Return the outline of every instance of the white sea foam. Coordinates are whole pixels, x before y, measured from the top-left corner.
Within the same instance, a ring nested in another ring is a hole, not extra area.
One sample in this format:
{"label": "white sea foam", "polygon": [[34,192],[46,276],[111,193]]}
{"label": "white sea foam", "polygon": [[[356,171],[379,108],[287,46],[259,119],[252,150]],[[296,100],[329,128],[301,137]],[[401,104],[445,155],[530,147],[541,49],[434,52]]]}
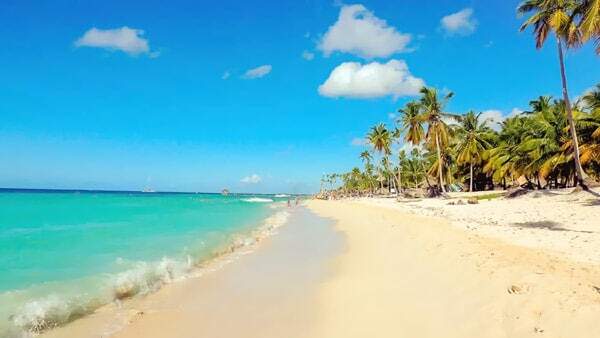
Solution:
{"label": "white sea foam", "polygon": [[273,202],[273,199],[267,198],[251,197],[253,198],[242,199],[243,201],[253,203],[269,203]]}
{"label": "white sea foam", "polygon": [[[196,261],[189,255],[179,261],[166,257],[156,262],[130,262],[118,257],[115,262],[120,265],[132,265],[127,270],[108,277],[107,284],[103,287],[105,291],[95,298],[70,297],[62,298],[57,295],[52,295],[27,302],[9,318],[13,325],[23,331],[22,337],[32,333],[38,333],[50,328],[63,324],[92,312],[99,307],[112,301],[119,301],[140,294],[144,294],[156,291],[166,284],[193,276],[198,276],[207,271],[216,270],[235,259],[239,255],[251,252],[262,239],[275,233],[277,229],[286,223],[290,215],[289,210],[280,210],[264,220],[261,226],[249,233],[236,235],[225,249],[215,252],[213,257],[217,259],[210,264],[205,257]],[[273,200],[260,198],[248,198],[254,202],[269,202]]]}
{"label": "white sea foam", "polygon": [[290,195],[284,194],[276,194],[275,197],[277,198],[281,198],[290,197]]}

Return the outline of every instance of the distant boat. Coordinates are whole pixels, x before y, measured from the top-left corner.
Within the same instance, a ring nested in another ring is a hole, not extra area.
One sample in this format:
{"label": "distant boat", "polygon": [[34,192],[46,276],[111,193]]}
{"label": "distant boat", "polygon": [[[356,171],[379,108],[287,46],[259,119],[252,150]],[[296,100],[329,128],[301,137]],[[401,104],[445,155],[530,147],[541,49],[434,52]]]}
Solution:
{"label": "distant boat", "polygon": [[227,189],[223,189],[221,193],[221,195],[226,196],[230,194],[230,191]]}
{"label": "distant boat", "polygon": [[154,189],[147,187],[143,189],[142,192],[145,193],[152,193],[157,192]]}

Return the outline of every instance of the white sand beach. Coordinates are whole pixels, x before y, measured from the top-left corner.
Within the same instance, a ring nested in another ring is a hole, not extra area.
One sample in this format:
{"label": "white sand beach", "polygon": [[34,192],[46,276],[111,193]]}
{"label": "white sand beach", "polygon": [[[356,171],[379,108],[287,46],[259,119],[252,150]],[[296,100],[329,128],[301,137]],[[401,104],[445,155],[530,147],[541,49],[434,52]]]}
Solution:
{"label": "white sand beach", "polygon": [[305,219],[319,223],[316,228],[301,222],[288,225],[254,252],[210,274],[171,285],[154,294],[124,302],[119,309],[107,309],[42,335],[46,337],[296,337],[327,338],[382,337],[600,337],[600,327],[597,322],[600,315],[600,241],[599,205],[586,194],[560,191],[552,193],[533,193],[513,199],[480,200],[478,204],[456,205],[457,199],[464,199],[464,195],[454,195],[454,199],[400,200],[384,198],[331,201],[309,200],[305,206],[323,219],[309,217]]}

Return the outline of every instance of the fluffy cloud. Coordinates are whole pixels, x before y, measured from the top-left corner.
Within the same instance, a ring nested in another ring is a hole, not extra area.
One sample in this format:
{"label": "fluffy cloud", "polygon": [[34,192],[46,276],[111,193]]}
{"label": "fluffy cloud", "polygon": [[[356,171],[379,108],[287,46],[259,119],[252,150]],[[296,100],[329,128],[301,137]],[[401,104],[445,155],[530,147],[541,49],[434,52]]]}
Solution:
{"label": "fluffy cloud", "polygon": [[270,73],[272,69],[272,65],[263,65],[258,67],[257,67],[246,71],[243,77],[246,79],[252,79],[261,78],[265,76]]}
{"label": "fluffy cloud", "polygon": [[304,50],[302,54],[302,58],[304,58],[304,59],[309,61],[314,59],[314,53]]}
{"label": "fluffy cloud", "polygon": [[387,96],[389,95],[395,98],[403,96],[408,96],[417,95],[425,83],[422,79],[413,76],[409,71],[407,64],[402,60],[391,60],[386,63],[373,62],[368,64],[361,64],[357,62],[345,62],[336,67],[331,73],[326,81],[318,87],[318,91],[322,96],[331,97],[366,98],[374,98]]}
{"label": "fluffy cloud", "polygon": [[523,110],[522,110],[518,108],[513,108],[510,113],[509,113],[507,117],[514,117],[523,113]]}
{"label": "fluffy cloud", "polygon": [[477,26],[477,22],[473,15],[473,9],[469,8],[466,8],[460,11],[446,16],[441,19],[441,25],[445,32],[449,35],[467,35],[471,34],[475,31]]}
{"label": "fluffy cloud", "polygon": [[111,50],[119,50],[131,55],[137,55],[146,53],[154,57],[159,55],[156,53],[150,53],[150,50],[148,40],[143,38],[144,30],[134,29],[125,26],[120,28],[103,30],[96,28],[92,28],[86,32],[75,43],[75,47],[88,47],[101,48]]}
{"label": "fluffy cloud", "polygon": [[501,110],[487,110],[482,112],[480,118],[481,120],[485,120],[487,126],[497,131],[501,129],[501,123],[508,118],[512,118],[524,112],[518,108],[513,108],[508,114],[504,114]]}
{"label": "fluffy cloud", "polygon": [[410,34],[403,34],[399,32],[393,27],[388,25],[385,20],[380,19],[362,5],[357,4],[355,5],[346,5],[341,7],[338,19],[328,30],[324,35],[318,45],[318,48],[327,56],[336,51],[344,52],[354,54],[364,58],[383,57],[387,57],[395,53],[407,51],[407,46],[411,40]]}
{"label": "fluffy cloud", "polygon": [[481,120],[486,121],[486,125],[491,128],[495,130],[500,130],[500,125],[505,118],[500,110],[486,110],[481,113],[480,118]]}
{"label": "fluffy cloud", "polygon": [[251,174],[253,175],[247,176],[245,177],[240,180],[240,182],[248,184],[256,184],[261,182],[262,180],[262,179],[259,175],[255,174]]}

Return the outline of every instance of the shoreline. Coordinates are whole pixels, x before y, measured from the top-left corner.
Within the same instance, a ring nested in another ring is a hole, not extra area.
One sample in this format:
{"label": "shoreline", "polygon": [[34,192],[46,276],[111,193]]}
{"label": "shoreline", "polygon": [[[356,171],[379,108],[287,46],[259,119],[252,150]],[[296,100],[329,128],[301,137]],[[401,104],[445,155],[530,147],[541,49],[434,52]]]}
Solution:
{"label": "shoreline", "polygon": [[[207,336],[216,337],[220,335],[228,337],[224,332],[233,332],[247,336],[242,327],[228,327],[224,321],[234,320],[250,327],[259,322],[248,322],[253,315],[252,308],[261,308],[275,317],[283,315],[275,309],[288,307],[291,314],[297,305],[307,303],[311,299],[309,290],[315,287],[315,281],[325,274],[324,261],[336,249],[317,240],[330,236],[334,243],[338,238],[326,220],[308,215],[309,211],[302,207],[291,210],[288,221],[248,249],[235,251],[236,258],[222,259],[223,264],[211,264],[209,272],[166,285],[156,292],[110,304],[90,315],[39,335],[44,338],[61,337],[166,337],[175,335],[179,337],[194,337],[200,331]],[[306,311],[306,317],[295,314],[297,322],[308,323],[310,311]],[[282,331],[295,323],[281,317]],[[288,285],[298,282],[294,297],[289,296],[292,289]],[[303,244],[297,241],[303,238],[308,238],[305,245],[309,253],[302,249]],[[228,304],[236,310],[225,311],[224,305]],[[307,222],[311,223],[310,228],[302,225]],[[219,328],[217,323],[222,323],[223,327]],[[292,271],[299,268],[300,272]],[[272,334],[274,338],[280,335]]]}
{"label": "shoreline", "polygon": [[[101,312],[97,315],[106,322],[118,311],[124,325],[108,335],[116,338],[189,337],[261,337],[346,338],[371,336],[384,337],[596,337],[600,335],[597,319],[600,314],[600,264],[594,248],[600,247],[599,227],[593,223],[596,206],[589,204],[585,195],[567,194],[521,197],[513,200],[491,199],[475,205],[448,203],[456,200],[434,199],[417,201],[374,198],[331,201],[311,200],[304,203],[314,217],[288,223],[250,255],[245,256],[215,273],[168,286],[154,294],[127,302],[122,308],[113,309],[110,317]],[[69,336],[100,337],[101,327],[86,325],[86,318],[41,336],[50,338]],[[513,226],[523,218],[546,222],[546,218],[553,218],[557,225],[542,227]],[[319,223],[323,232],[307,231],[311,223]],[[579,237],[561,246],[566,235]],[[340,240],[335,251],[330,244]],[[301,272],[312,271],[310,279]],[[565,206],[571,206],[569,213],[564,213]],[[548,212],[542,218],[538,215],[540,211]],[[574,219],[570,212],[580,212]]]}
{"label": "shoreline", "polygon": [[227,240],[215,246],[212,251],[194,259],[188,256],[186,261],[165,257],[156,261],[142,261],[140,266],[114,274],[107,274],[110,279],[101,292],[89,295],[83,290],[81,295],[66,297],[52,293],[42,298],[31,301],[19,312],[14,315],[10,320],[21,325],[8,326],[7,337],[17,337],[33,335],[45,336],[80,321],[86,321],[91,317],[118,312],[126,304],[132,303],[161,291],[165,287],[188,280],[201,277],[219,270],[243,256],[258,249],[262,243],[277,232],[278,228],[285,225],[292,211],[280,204],[272,203],[273,212],[254,226],[229,234]]}

